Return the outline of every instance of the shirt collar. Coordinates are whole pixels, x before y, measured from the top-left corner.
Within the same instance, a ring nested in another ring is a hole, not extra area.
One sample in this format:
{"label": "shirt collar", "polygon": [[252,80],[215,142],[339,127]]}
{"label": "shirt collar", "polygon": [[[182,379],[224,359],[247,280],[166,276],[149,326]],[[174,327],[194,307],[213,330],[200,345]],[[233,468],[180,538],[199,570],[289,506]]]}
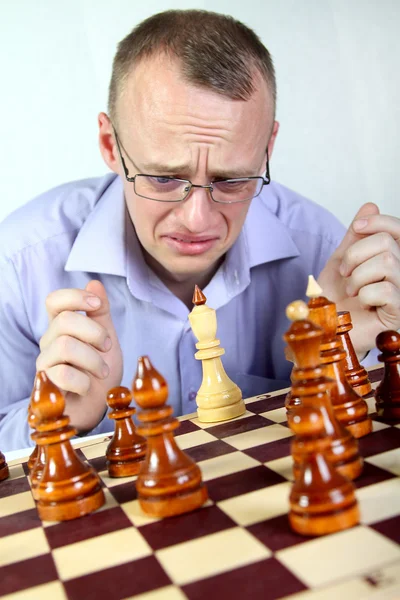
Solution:
{"label": "shirt collar", "polygon": [[78,271],[126,276],[125,224],[125,204],[122,183],[119,177],[108,176],[102,180],[102,184],[96,192],[97,201],[78,233],[70,252],[65,267],[65,271]]}
{"label": "shirt collar", "polygon": [[148,287],[149,271],[144,259],[139,242],[132,226],[126,206],[122,182],[120,178],[115,176],[107,176],[107,185],[102,185],[97,192],[98,201],[81,228],[74,242],[65,266],[65,271],[79,271],[93,273],[114,275],[126,278],[128,287],[133,295],[140,300],[150,301],[151,297]]}

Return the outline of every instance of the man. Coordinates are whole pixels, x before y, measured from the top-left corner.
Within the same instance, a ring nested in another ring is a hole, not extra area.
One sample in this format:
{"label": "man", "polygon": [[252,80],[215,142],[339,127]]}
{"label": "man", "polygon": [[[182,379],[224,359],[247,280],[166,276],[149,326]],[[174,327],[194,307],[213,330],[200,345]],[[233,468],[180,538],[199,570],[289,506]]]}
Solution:
{"label": "man", "polygon": [[147,354],[169,382],[170,400],[177,414],[195,411],[194,397],[201,380],[201,365],[193,359],[194,340],[188,320],[194,284],[204,289],[210,305],[218,310],[218,332],[225,350],[224,365],[231,378],[288,380],[290,365],[284,359],[282,335],[287,326],[283,311],[289,302],[304,295],[308,273],[318,276],[326,295],[351,310],[355,326],[353,340],[360,357],[373,348],[375,337],[381,330],[400,326],[400,222],[395,217],[381,216],[375,204],[363,205],[348,232],[326,211],[276,183],[269,183],[269,164],[279,127],[275,119],[276,78],[269,53],[250,29],[228,17],[200,11],[168,11],[145,20],[120,45],[114,61],[109,100],[109,115],[99,114],[99,140],[102,156],[114,175],[65,185],[41,196],[9,217],[1,226],[1,295],[0,438],[3,451],[30,444],[26,415],[35,370],[43,370],[65,393],[67,413],[80,434],[109,431],[105,399],[108,389],[121,383],[130,386],[138,355]]}

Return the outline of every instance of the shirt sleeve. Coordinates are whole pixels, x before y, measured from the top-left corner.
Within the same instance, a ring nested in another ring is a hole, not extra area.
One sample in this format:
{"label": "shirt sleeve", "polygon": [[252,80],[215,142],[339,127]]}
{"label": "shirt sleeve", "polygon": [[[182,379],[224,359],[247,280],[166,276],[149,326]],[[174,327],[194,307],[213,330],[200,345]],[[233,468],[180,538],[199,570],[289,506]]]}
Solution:
{"label": "shirt sleeve", "polygon": [[30,438],[32,432],[27,423],[27,410],[35,374],[36,360],[39,353],[39,347],[33,336],[25,308],[24,302],[19,280],[12,261],[6,260],[0,266],[1,291],[0,296],[0,439],[0,450],[7,451],[29,446],[33,444]]}

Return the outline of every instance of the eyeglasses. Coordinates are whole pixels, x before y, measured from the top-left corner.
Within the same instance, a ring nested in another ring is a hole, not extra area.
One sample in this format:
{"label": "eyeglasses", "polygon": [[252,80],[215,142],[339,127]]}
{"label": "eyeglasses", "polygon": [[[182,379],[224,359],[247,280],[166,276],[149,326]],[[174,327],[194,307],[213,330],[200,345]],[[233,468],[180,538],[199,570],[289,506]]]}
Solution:
{"label": "eyeglasses", "polygon": [[266,176],[243,177],[217,180],[207,185],[200,185],[194,184],[189,180],[172,177],[146,174],[137,174],[131,177],[122,154],[121,147],[133,165],[134,164],[120,141],[114,126],[113,128],[119,155],[127,181],[133,183],[136,195],[148,199],[161,202],[181,202],[187,198],[193,188],[199,188],[208,189],[211,197],[214,202],[225,204],[230,204],[250,201],[261,193],[263,186],[270,183],[268,152],[267,147]]}

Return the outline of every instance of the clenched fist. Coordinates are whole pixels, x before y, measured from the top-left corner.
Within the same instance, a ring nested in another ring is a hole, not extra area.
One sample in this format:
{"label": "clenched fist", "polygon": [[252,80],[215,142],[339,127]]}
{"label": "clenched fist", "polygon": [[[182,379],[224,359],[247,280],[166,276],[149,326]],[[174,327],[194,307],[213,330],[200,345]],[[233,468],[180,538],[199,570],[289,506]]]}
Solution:
{"label": "clenched fist", "polygon": [[45,301],[49,319],[49,327],[40,341],[40,353],[36,362],[37,371],[44,370],[48,376],[65,394],[66,412],[70,417],[72,425],[80,431],[92,430],[102,418],[107,407],[106,396],[109,389],[120,384],[123,370],[122,354],[111,317],[109,303],[104,286],[99,281],[91,280],[84,290],[76,289],[62,289],[51,293]]}

